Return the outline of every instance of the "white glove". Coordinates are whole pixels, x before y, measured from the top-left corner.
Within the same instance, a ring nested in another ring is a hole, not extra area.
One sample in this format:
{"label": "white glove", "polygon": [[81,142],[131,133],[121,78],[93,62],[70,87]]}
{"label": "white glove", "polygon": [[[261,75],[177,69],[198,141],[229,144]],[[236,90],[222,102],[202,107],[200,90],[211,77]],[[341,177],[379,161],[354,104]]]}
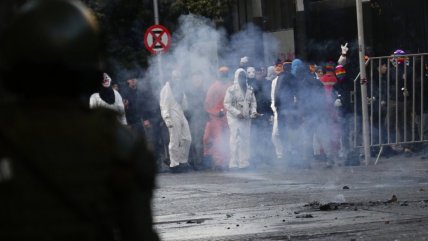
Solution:
{"label": "white glove", "polygon": [[349,48],[347,47],[348,43],[345,43],[345,45],[341,45],[341,49],[342,55],[346,55],[349,49]]}
{"label": "white glove", "polygon": [[376,98],[374,97],[367,97],[367,104],[370,105],[376,101]]}
{"label": "white glove", "polygon": [[406,98],[407,97],[409,96],[409,93],[407,89],[406,88],[402,88],[403,94]]}
{"label": "white glove", "polygon": [[256,117],[263,115],[256,112],[253,112],[250,116],[250,118],[258,118]]}
{"label": "white glove", "polygon": [[341,107],[342,105],[341,99],[336,99],[334,103],[334,106],[337,107]]}

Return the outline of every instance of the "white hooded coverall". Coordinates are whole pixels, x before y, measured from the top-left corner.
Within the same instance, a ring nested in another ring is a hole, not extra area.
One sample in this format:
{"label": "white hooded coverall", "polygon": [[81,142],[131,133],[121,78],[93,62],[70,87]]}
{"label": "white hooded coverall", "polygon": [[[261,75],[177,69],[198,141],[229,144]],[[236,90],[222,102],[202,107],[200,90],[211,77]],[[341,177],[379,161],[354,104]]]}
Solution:
{"label": "white hooded coverall", "polygon": [[[249,166],[250,150],[250,138],[251,118],[256,116],[257,111],[257,106],[255,96],[252,87],[247,85],[247,90],[244,94],[239,84],[238,77],[241,72],[245,73],[245,69],[239,68],[235,73],[234,84],[227,89],[224,101],[224,106],[227,111],[227,118],[230,131],[230,148],[231,152],[229,164],[229,168],[244,168]],[[242,114],[243,118],[241,120],[237,115]]]}
{"label": "white hooded coverall", "polygon": [[162,89],[160,95],[160,108],[162,117],[165,123],[168,128],[169,134],[169,146],[168,144],[170,159],[170,167],[174,167],[179,165],[181,163],[187,163],[191,144],[191,140],[192,140],[188,122],[184,114],[183,110],[181,106],[177,101],[174,96],[169,82],[167,82]]}
{"label": "white hooded coverall", "polygon": [[273,79],[272,83],[271,94],[271,108],[273,112],[273,122],[272,137],[272,141],[274,145],[275,149],[275,152],[278,159],[282,158],[283,154],[283,149],[281,140],[279,136],[278,119],[278,115],[277,110],[275,104],[275,93],[277,82],[279,78],[279,76],[278,76]]}

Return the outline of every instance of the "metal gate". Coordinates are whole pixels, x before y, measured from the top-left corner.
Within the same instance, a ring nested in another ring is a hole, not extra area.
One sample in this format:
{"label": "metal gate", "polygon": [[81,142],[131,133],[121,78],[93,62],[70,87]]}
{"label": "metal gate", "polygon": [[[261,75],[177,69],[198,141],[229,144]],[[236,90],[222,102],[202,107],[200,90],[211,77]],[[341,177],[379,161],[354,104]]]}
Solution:
{"label": "metal gate", "polygon": [[[428,103],[426,103],[428,96],[428,54],[397,54],[391,56],[373,57],[368,59],[366,63],[369,128],[369,142],[371,147],[376,146],[381,146],[376,163],[384,146],[388,145],[393,146],[397,146],[428,141]],[[354,107],[354,115],[353,144],[354,148],[363,147],[362,128],[362,115],[361,86],[358,80],[359,76],[354,79],[354,91],[352,99]]]}

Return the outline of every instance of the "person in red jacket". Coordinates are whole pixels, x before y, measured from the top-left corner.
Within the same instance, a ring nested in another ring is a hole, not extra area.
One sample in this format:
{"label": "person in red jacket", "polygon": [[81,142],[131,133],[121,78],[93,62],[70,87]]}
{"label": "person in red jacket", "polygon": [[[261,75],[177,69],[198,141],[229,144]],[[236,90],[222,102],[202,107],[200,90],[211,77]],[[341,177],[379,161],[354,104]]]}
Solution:
{"label": "person in red jacket", "polygon": [[225,66],[221,66],[218,71],[219,78],[209,87],[204,104],[205,109],[209,115],[209,119],[206,125],[203,139],[204,155],[207,158],[211,157],[213,162],[213,169],[218,170],[227,169],[228,165],[227,161],[229,158],[229,150],[228,146],[229,138],[229,130],[223,103],[227,88],[231,85],[231,82],[229,72],[229,68]]}
{"label": "person in red jacket", "polygon": [[[327,166],[332,166],[338,161],[338,154],[340,146],[340,127],[338,123],[338,116],[337,109],[335,106],[335,101],[336,99],[333,87],[338,81],[335,72],[335,64],[330,61],[325,65],[324,70],[324,75],[319,78],[324,87],[325,94],[325,98],[327,109],[326,109],[324,126],[321,128],[329,131],[326,133],[320,133],[319,138],[323,140],[322,142],[323,148],[327,155]],[[336,164],[340,165],[342,163],[336,163]]]}

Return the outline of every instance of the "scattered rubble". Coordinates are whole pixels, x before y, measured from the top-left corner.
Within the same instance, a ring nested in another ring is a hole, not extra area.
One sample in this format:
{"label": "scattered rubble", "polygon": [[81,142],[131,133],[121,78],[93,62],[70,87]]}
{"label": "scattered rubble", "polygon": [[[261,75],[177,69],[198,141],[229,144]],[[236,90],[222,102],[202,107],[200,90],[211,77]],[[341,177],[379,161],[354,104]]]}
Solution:
{"label": "scattered rubble", "polygon": [[386,203],[391,203],[399,201],[398,200],[397,196],[395,194],[393,195],[392,196],[390,200],[386,201]]}
{"label": "scattered rubble", "polygon": [[299,214],[301,215],[297,215],[296,218],[313,218],[313,215],[311,214]]}

